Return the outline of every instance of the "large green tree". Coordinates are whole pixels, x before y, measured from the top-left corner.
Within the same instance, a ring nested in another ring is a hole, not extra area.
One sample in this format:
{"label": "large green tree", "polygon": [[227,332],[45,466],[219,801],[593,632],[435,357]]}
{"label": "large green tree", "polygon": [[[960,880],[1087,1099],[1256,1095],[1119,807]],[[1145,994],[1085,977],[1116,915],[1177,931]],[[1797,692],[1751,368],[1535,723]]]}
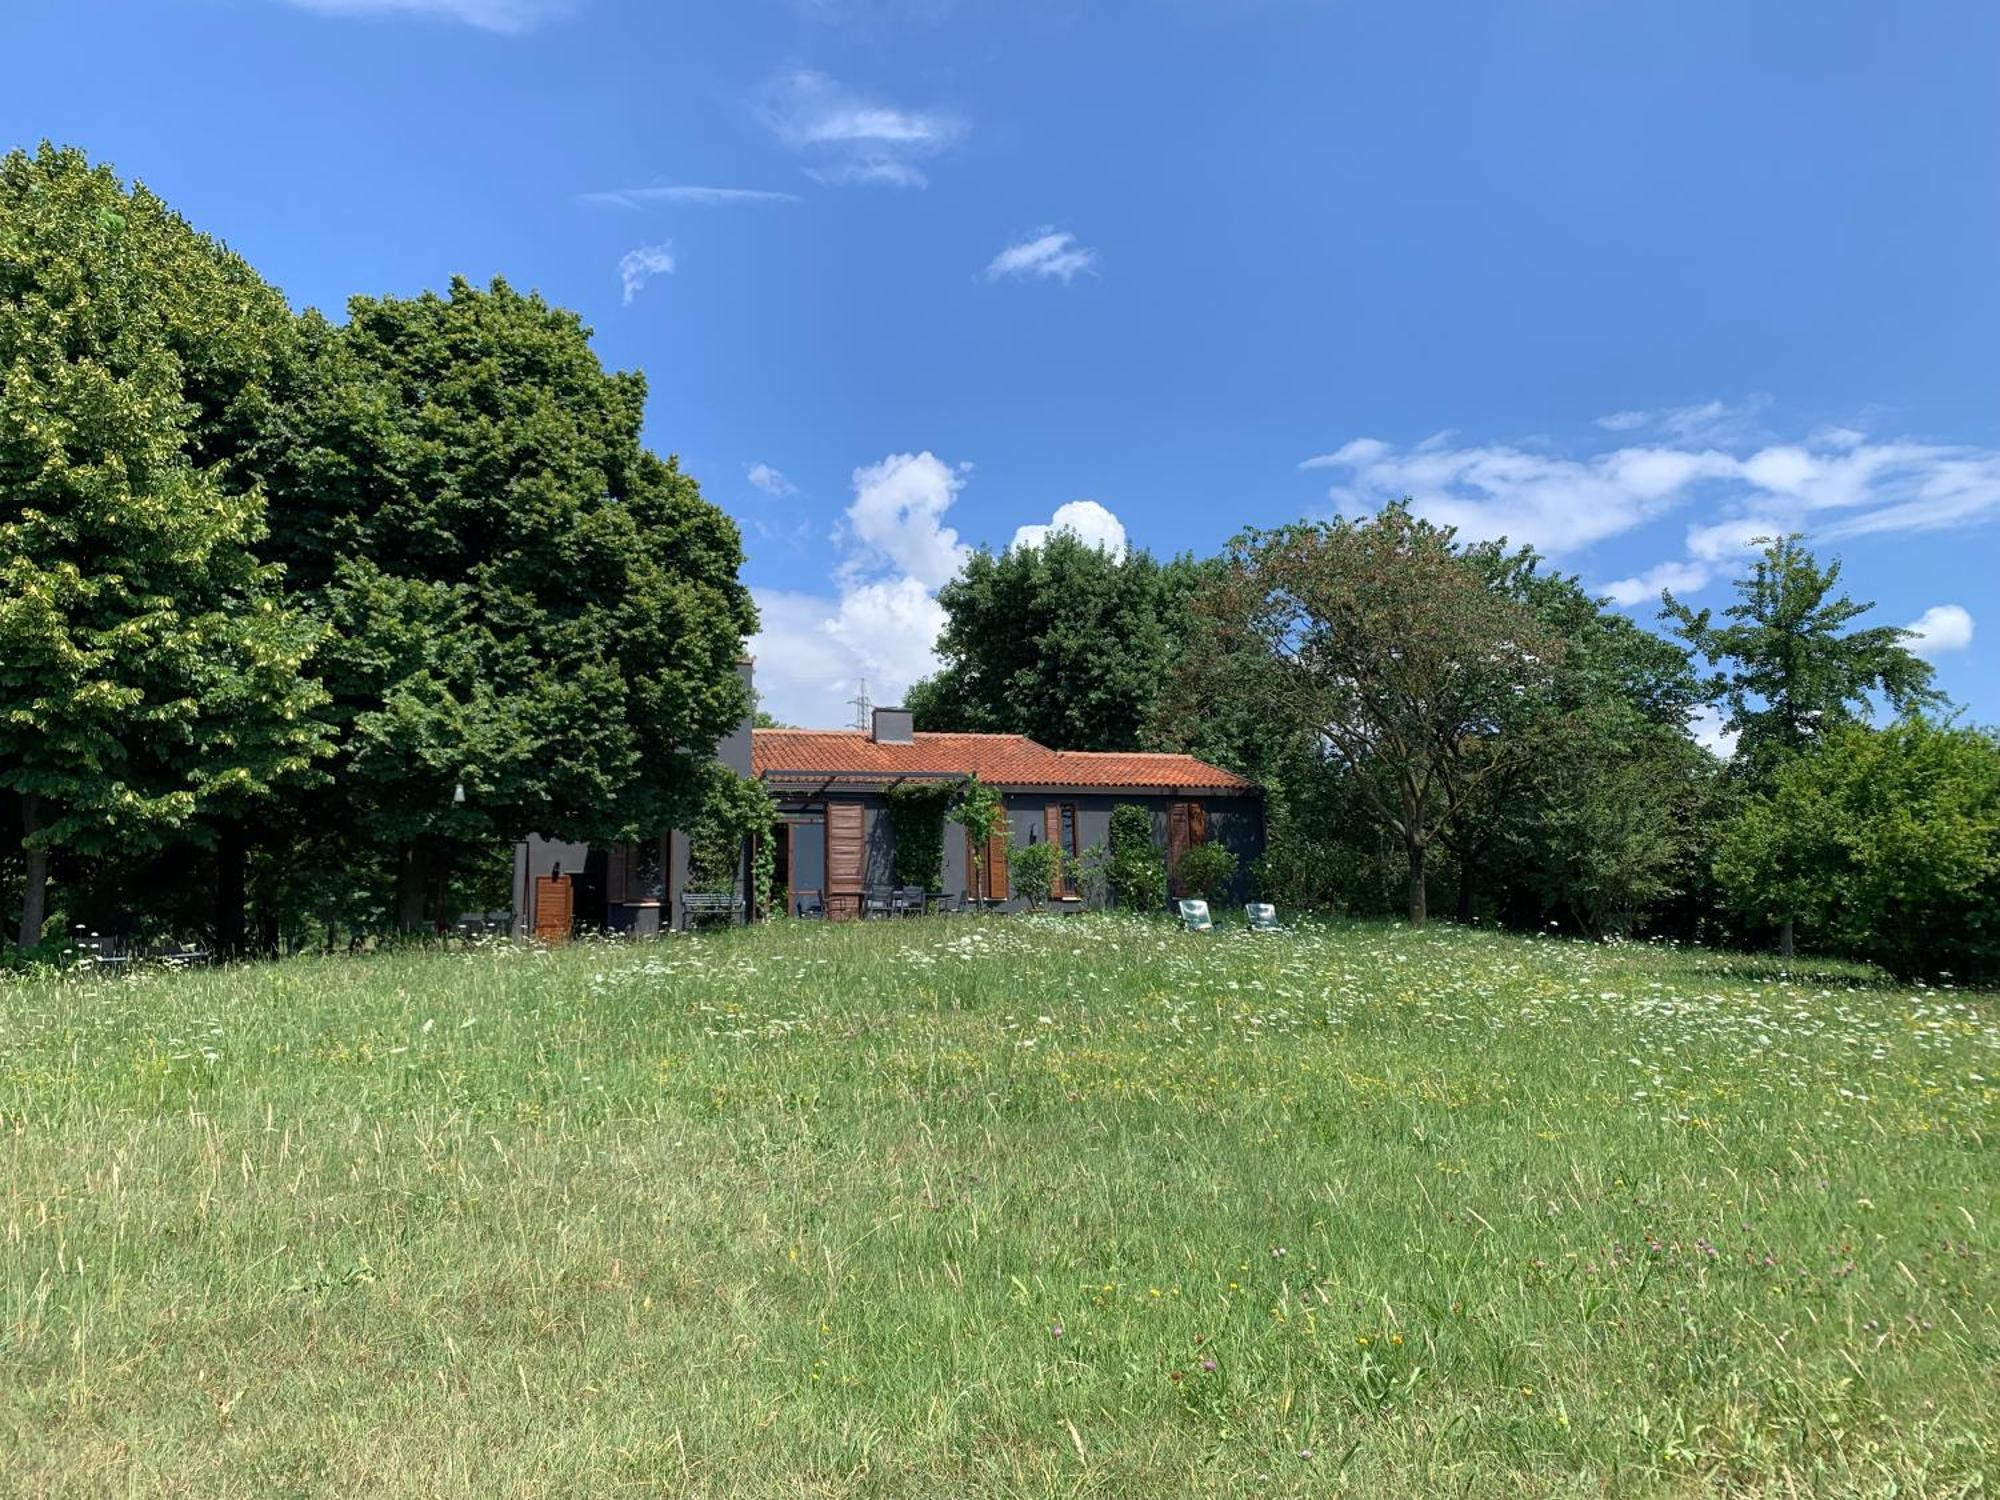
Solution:
{"label": "large green tree", "polygon": [[1784,760],[1807,749],[1838,728],[1870,718],[1872,694],[1881,693],[1899,713],[1936,704],[1932,667],[1908,649],[1911,633],[1895,626],[1848,628],[1875,606],[1834,592],[1842,569],[1838,558],[1822,567],[1797,535],[1766,539],[1749,575],[1737,580],[1738,599],[1716,619],[1711,609],[1696,610],[1664,592],[1662,618],[1671,622],[1680,638],[1714,664],[1709,694],[1724,710],[1723,729],[1737,736],[1736,761],[1752,782],[1764,783]]}
{"label": "large green tree", "polygon": [[1477,799],[1484,785],[1519,763],[1528,745],[1518,726],[1523,705],[1536,700],[1561,661],[1564,643],[1455,541],[1454,531],[1424,522],[1398,504],[1373,517],[1246,532],[1232,543],[1222,575],[1200,595],[1205,660],[1189,658],[1206,699],[1227,698],[1274,724],[1280,734],[1307,737],[1343,772],[1374,819],[1397,838],[1406,856],[1409,918],[1417,926],[1427,918],[1426,870],[1431,849]]}
{"label": "large green tree", "polygon": [[1522,752],[1482,784],[1460,818],[1442,836],[1457,866],[1460,919],[1471,920],[1482,883],[1501,914],[1538,925],[1553,915],[1592,936],[1626,928],[1674,891],[1684,868],[1688,824],[1710,773],[1708,759],[1691,738],[1688,725],[1704,694],[1687,649],[1638,626],[1586,590],[1575,577],[1549,571],[1534,551],[1484,543],[1467,550],[1496,587],[1531,610],[1545,631],[1564,642],[1560,657],[1517,700],[1509,721]]}
{"label": "large green tree", "polygon": [[21,944],[37,942],[45,921],[50,850],[140,853],[195,825],[205,813],[258,801],[307,770],[321,747],[315,683],[303,671],[317,632],[278,601],[276,571],[256,558],[265,505],[245,456],[268,425],[271,381],[287,355],[290,309],[243,261],[192,229],[142,186],[129,189],[77,151],[47,147],[0,158],[0,784],[16,792],[25,857]]}
{"label": "large green tree", "polygon": [[906,699],[920,729],[1020,733],[1056,748],[1088,750],[1135,749],[1142,744],[1181,643],[1186,599],[1199,570],[1186,558],[1162,564],[1141,550],[1119,556],[1065,531],[1054,531],[1038,545],[974,553],[959,576],[939,590],[948,621],[936,647],[943,663],[939,673],[913,686]]}
{"label": "large green tree", "polygon": [[605,372],[578,317],[497,281],[484,291],[457,279],[446,296],[354,299],[345,325],[305,321],[306,370],[283,437],[271,448],[272,552],[333,634],[323,664],[340,741],[336,783],[323,813],[395,857],[399,926],[423,926],[450,865],[467,846],[513,840],[530,831],[596,841],[688,823],[702,798],[704,762],[749,709],[736,665],[755,613],[738,576],[742,549],[736,527],[675,464],[648,451],[640,438],[647,389],[640,374]]}
{"label": "large green tree", "polygon": [[1767,921],[1797,916],[1814,936],[1840,952],[1880,962],[1901,975],[1948,973],[1962,980],[1985,981],[2000,973],[2000,741],[1989,731],[1937,726],[1916,715],[1879,732],[1852,723],[1833,730],[1810,750],[1785,761],[1723,834],[1715,865],[1725,893],[1749,916]]}
{"label": "large green tree", "polygon": [[[1767,791],[1783,766],[1847,725],[1868,722],[1878,692],[1899,714],[1931,707],[1942,701],[1933,687],[1933,668],[1907,648],[1910,632],[1894,626],[1849,627],[1875,606],[1835,592],[1842,568],[1838,558],[1822,567],[1798,535],[1767,538],[1750,574],[1736,581],[1738,597],[1717,622],[1711,610],[1696,610],[1664,592],[1662,618],[1671,621],[1681,639],[1715,664],[1708,692],[1723,711],[1722,728],[1738,737],[1731,769],[1748,791]],[[1780,949],[1789,956],[1794,944],[1794,918],[1778,915]]]}

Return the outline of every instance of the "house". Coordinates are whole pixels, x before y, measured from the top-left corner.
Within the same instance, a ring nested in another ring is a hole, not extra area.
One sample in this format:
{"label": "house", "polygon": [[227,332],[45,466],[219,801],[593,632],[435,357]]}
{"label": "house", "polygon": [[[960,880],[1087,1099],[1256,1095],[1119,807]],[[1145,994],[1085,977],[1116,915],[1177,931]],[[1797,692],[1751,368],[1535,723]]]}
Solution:
{"label": "house", "polygon": [[[1107,843],[1112,809],[1128,802],[1146,807],[1168,867],[1192,844],[1217,841],[1238,855],[1240,885],[1264,844],[1263,799],[1256,784],[1188,755],[1146,752],[1082,752],[1051,749],[1020,735],[916,732],[907,709],[876,708],[868,730],[740,729],[718,748],[718,759],[764,784],[776,807],[775,884],[793,915],[804,892],[815,892],[833,920],[861,915],[866,894],[896,884],[896,835],[890,804],[895,788],[931,784],[943,794],[974,775],[1002,795],[1007,827],[992,838],[976,892],[968,836],[955,824],[944,825],[942,891],[951,897],[982,898],[994,909],[1019,909],[1028,903],[1009,879],[1009,848],[1052,839],[1072,855]],[[691,861],[688,835],[670,831],[636,843],[603,849],[534,837],[517,846],[514,873],[515,934],[559,941],[575,930],[601,930],[643,936],[685,924]],[[750,882],[752,849],[739,860],[733,893],[739,898]],[[1065,887],[1050,895],[1080,905],[1081,892]]]}
{"label": "house", "polygon": [[[1188,845],[1213,840],[1233,850],[1243,873],[1263,851],[1263,802],[1254,783],[1187,755],[1138,752],[1082,752],[1051,749],[1021,735],[916,732],[906,709],[876,708],[870,730],[758,729],[752,736],[752,772],[769,790],[779,811],[776,871],[796,914],[799,891],[820,892],[830,918],[857,914],[863,894],[895,883],[895,832],[889,806],[891,789],[917,783],[956,785],[975,775],[1002,795],[1007,825],[988,848],[982,889],[992,905],[1016,909],[1027,903],[1008,878],[1008,848],[1052,840],[1073,856],[1107,842],[1112,809],[1122,803],[1139,803],[1152,814],[1156,842],[1171,864]],[[945,825],[942,890],[953,896],[973,895],[973,852],[962,828]]]}

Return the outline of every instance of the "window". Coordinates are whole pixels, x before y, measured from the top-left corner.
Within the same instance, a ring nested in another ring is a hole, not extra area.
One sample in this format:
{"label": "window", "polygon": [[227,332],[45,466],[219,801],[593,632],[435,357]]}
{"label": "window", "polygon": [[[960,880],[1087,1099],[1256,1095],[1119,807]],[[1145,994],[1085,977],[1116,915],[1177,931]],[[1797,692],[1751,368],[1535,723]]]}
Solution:
{"label": "window", "polygon": [[[1072,862],[1079,856],[1077,807],[1073,804],[1047,804],[1044,811],[1043,834],[1047,841],[1054,844]],[[1073,867],[1058,872],[1052,881],[1050,895],[1056,897],[1074,897],[1079,893]]]}
{"label": "window", "polygon": [[663,902],[666,895],[665,870],[660,839],[654,839],[634,845],[628,853],[626,872],[626,898],[628,902]]}

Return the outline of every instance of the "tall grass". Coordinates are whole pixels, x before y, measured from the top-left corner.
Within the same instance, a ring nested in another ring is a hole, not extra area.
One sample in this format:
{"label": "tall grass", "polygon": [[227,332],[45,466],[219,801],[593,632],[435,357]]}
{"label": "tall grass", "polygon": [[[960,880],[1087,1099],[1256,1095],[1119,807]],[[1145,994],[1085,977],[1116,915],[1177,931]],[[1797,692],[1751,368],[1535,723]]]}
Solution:
{"label": "tall grass", "polygon": [[0,1491],[12,1495],[1422,1495],[1971,1494],[2000,1485],[1994,1153],[2000,1033],[1991,996],[1887,987],[1858,971],[1802,972],[1698,953],[1372,927],[1198,937],[1111,917],[781,927],[645,946],[308,961],[219,972],[0,985]]}

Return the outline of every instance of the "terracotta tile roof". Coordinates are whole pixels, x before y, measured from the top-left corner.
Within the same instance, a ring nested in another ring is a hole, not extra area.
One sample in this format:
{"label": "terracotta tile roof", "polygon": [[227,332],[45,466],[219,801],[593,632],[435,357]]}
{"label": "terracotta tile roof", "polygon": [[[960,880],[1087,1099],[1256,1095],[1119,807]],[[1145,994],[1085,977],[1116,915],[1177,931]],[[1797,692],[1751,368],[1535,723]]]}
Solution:
{"label": "terracotta tile roof", "polygon": [[1190,756],[1170,753],[1056,751],[1019,735],[917,732],[912,743],[878,743],[862,730],[755,729],[752,738],[753,775],[794,780],[792,773],[830,775],[978,775],[981,780],[1000,786],[1128,787],[1167,790],[1178,788],[1239,792],[1255,790],[1252,782]]}

